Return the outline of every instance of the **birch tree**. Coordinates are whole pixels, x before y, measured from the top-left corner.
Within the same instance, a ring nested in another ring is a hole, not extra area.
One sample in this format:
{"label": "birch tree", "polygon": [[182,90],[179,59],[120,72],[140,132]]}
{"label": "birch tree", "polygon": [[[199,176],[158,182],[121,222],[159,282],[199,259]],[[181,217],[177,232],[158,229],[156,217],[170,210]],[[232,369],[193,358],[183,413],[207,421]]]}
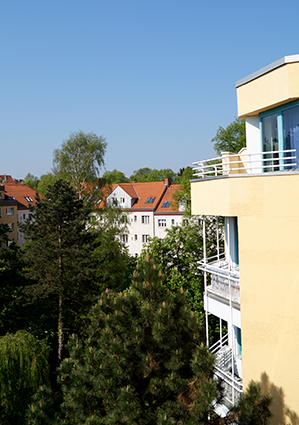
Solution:
{"label": "birch tree", "polygon": [[53,157],[54,172],[61,178],[73,183],[78,190],[80,198],[84,193],[87,187],[86,183],[94,183],[99,176],[100,170],[104,165],[104,157],[107,145],[104,136],[98,136],[94,133],[85,133],[80,131],[70,134],[69,138],[64,141],[60,148],[54,150]]}

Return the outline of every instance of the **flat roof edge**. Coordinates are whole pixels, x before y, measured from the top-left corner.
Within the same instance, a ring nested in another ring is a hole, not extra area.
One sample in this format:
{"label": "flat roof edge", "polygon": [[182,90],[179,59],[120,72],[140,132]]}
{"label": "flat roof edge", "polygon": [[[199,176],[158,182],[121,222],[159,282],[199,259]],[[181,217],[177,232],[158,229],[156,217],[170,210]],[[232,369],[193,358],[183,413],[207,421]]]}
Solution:
{"label": "flat roof edge", "polygon": [[266,66],[242,79],[238,80],[235,84],[236,89],[237,88],[255,79],[268,72],[285,64],[290,63],[299,62],[299,54],[295,54],[297,55],[286,56]]}

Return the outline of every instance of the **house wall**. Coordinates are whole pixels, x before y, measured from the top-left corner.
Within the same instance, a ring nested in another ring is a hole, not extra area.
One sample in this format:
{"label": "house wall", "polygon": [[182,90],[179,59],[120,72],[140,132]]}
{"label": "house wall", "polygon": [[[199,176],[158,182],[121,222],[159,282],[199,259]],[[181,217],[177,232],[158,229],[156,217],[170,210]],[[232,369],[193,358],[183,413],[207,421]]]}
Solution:
{"label": "house wall", "polygon": [[[13,225],[14,230],[8,234],[9,239],[10,239],[17,243],[17,202],[15,201],[10,202],[8,201],[0,201],[0,223],[5,224],[7,224],[11,229]],[[7,208],[11,208],[13,207],[14,208],[13,213],[13,215],[7,215]]]}
{"label": "house wall", "polygon": [[245,389],[251,380],[261,381],[262,374],[266,373],[270,383],[284,393],[284,407],[299,415],[298,395],[299,391],[299,365],[296,357],[299,350],[299,317],[298,313],[299,297],[299,269],[298,265],[299,251],[299,199],[297,195],[299,188],[299,173],[278,173],[270,175],[232,177],[191,182],[192,214],[201,215],[238,216],[240,273],[241,318],[242,330],[243,380]]}
{"label": "house wall", "polygon": [[[159,214],[155,215],[153,211],[134,211],[129,213],[128,220],[128,242],[127,246],[130,254],[135,256],[136,254],[139,255],[146,244],[142,240],[142,235],[147,235],[151,238],[155,237],[164,238],[166,235],[166,229],[173,227],[172,220],[174,220],[174,225],[180,225],[182,222],[182,214],[172,214],[174,215]],[[166,219],[166,227],[158,227],[158,219]],[[149,223],[142,223],[142,219],[143,215],[144,217],[148,216]]]}
{"label": "house wall", "polygon": [[239,117],[244,118],[249,115],[256,115],[264,111],[299,98],[299,62],[294,62],[292,63],[287,63],[277,68],[258,76],[250,81],[237,87],[237,91],[238,113]]}
{"label": "house wall", "polygon": [[[142,242],[142,236],[147,235],[151,238],[155,236],[154,227],[154,218],[153,211],[133,211],[129,213],[128,222],[129,239],[127,244],[129,251],[130,255],[140,255],[141,252],[146,243]],[[142,223],[142,217],[148,217],[148,223]]]}

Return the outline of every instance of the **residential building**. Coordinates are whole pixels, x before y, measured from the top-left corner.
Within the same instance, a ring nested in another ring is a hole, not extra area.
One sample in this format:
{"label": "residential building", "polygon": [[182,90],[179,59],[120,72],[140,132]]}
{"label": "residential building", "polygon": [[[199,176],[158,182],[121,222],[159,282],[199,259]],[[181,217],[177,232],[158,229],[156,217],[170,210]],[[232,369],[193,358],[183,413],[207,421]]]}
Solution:
{"label": "residential building", "polygon": [[18,224],[24,222],[26,219],[31,218],[29,210],[29,205],[35,205],[36,191],[14,179],[8,175],[0,176],[3,180],[9,183],[0,183],[0,223],[8,225],[12,231],[9,235],[10,240],[14,241],[19,247],[24,243],[24,234],[19,231]]}
{"label": "residential building", "polygon": [[205,290],[204,299],[207,321],[211,314],[219,318],[220,324],[227,323],[228,334],[220,337],[218,342],[210,349],[214,352],[216,360],[216,374],[224,379],[226,386],[226,404],[233,403],[251,380],[260,382],[263,390],[273,396],[273,424],[292,423],[298,423],[299,411],[298,397],[299,391],[299,372],[296,359],[299,352],[299,316],[298,312],[299,298],[299,199],[297,195],[299,188],[298,160],[299,156],[299,54],[283,58],[237,82],[238,115],[246,121],[246,148],[238,152],[224,152],[220,158],[205,160],[194,163],[199,177],[191,182],[192,214],[207,216],[224,217],[225,229],[225,242],[223,248],[219,242],[217,255],[211,259],[204,257],[200,266],[205,272]]}
{"label": "residential building", "polygon": [[[122,240],[126,244],[131,255],[139,255],[144,247],[149,241],[149,239],[156,236],[162,238],[166,235],[165,231],[175,225],[180,225],[182,221],[183,211],[178,209],[172,199],[172,196],[179,187],[179,185],[171,184],[171,179],[166,178],[163,182],[151,182],[129,183],[114,184],[110,186],[109,194],[106,198],[106,206],[115,206],[121,209],[128,214],[128,232],[122,236]],[[100,207],[105,207],[104,203],[100,203]]]}

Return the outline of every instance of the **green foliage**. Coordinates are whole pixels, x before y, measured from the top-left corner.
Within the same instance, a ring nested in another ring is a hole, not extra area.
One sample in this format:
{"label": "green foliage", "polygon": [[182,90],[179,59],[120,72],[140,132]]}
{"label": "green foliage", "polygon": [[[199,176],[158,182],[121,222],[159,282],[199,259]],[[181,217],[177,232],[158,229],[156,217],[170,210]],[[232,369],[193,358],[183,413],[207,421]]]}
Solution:
{"label": "green foliage", "polygon": [[107,288],[119,291],[124,289],[130,285],[135,260],[130,257],[125,246],[121,241],[121,235],[127,232],[127,227],[126,214],[117,208],[111,208],[109,207],[104,210],[95,209],[91,225],[93,226],[94,238],[93,244],[89,254],[89,259],[94,270],[93,278],[98,288],[99,294]]}
{"label": "green foliage", "polygon": [[191,215],[191,188],[190,179],[198,177],[194,176],[194,171],[192,167],[186,167],[188,168],[181,169],[177,178],[176,183],[180,184],[180,188],[174,193],[173,197],[173,201],[179,205],[184,211],[184,215],[190,217]]}
{"label": "green foliage", "polygon": [[218,155],[221,155],[221,152],[228,152],[237,153],[244,147],[246,147],[246,140],[245,121],[240,118],[234,118],[236,119],[225,128],[219,126],[218,131],[217,129],[216,135],[211,141],[214,145],[214,149]]}
{"label": "green foliage", "polygon": [[99,175],[99,170],[104,164],[104,155],[106,150],[107,144],[104,138],[93,133],[85,133],[81,131],[70,134],[69,138],[62,143],[61,148],[55,149],[53,153],[53,162],[56,174],[58,177],[73,183],[76,188],[78,188],[79,194],[82,195],[86,186],[86,182],[94,182]]}
{"label": "green foliage", "polygon": [[261,389],[260,385],[252,381],[251,381],[247,389],[237,405],[232,409],[228,415],[227,419],[232,421],[227,423],[231,423],[245,425],[265,425],[269,424],[270,419],[272,415],[270,408],[273,401],[271,397],[267,395],[263,395]]}
{"label": "green foliage", "polygon": [[176,179],[176,173],[175,173],[170,169],[164,169],[156,170],[158,169],[153,169],[147,177],[146,181],[151,182],[160,181],[164,181],[166,177],[167,178],[171,178],[171,179],[173,183]]}
{"label": "green foliage", "polygon": [[202,227],[197,220],[193,221],[191,219],[189,224],[184,226],[174,226],[166,231],[166,235],[164,239],[154,237],[141,254],[140,261],[143,264],[146,260],[147,252],[155,260],[164,277],[164,281],[167,287],[172,290],[177,290],[182,286],[186,292],[185,294],[190,304],[192,310],[196,311],[200,318],[201,323],[204,323],[203,297],[203,278],[202,274],[198,268],[198,261],[202,259],[203,254],[202,249]]}
{"label": "green foliage", "polygon": [[15,334],[8,334],[0,338],[0,406],[1,424],[11,424],[20,425],[24,423],[25,410],[32,396],[41,384],[47,384],[49,372],[48,361],[48,350],[45,344],[40,342],[33,336],[29,333],[25,331],[19,331]]}
{"label": "green foliage", "polygon": [[103,174],[102,178],[106,179],[106,183],[109,184],[121,183],[125,183],[129,182],[129,180],[125,175],[125,174],[115,169],[116,170],[111,171],[107,171]]}
{"label": "green foliage", "polygon": [[174,181],[176,180],[176,173],[175,173],[170,169],[151,169],[147,167],[145,167],[134,171],[130,178],[130,182],[147,182],[164,181],[166,177],[167,178],[171,178],[173,182]]}
{"label": "green foliage", "polygon": [[48,173],[43,175],[42,175],[39,182],[37,187],[37,191],[42,194],[45,195],[47,191],[49,185],[53,185],[56,180],[56,177],[50,173]]}
{"label": "green foliage", "polygon": [[[88,337],[83,343],[74,334],[69,342],[70,357],[62,362],[59,373],[59,381],[63,390],[64,402],[58,415],[62,423],[71,424],[141,424],[145,425],[182,423],[187,424],[205,424],[211,412],[211,404],[217,397],[217,386],[213,378],[213,358],[202,343],[202,334],[196,317],[189,309],[182,290],[177,292],[171,292],[164,286],[162,276],[148,257],[146,263],[139,267],[135,275],[133,287],[122,293],[117,294],[108,290],[104,292],[91,313],[91,323],[88,333]],[[30,414],[31,425],[38,416],[39,406],[37,399],[35,415]]]}
{"label": "green foliage", "polygon": [[33,175],[30,173],[28,173],[25,177],[23,181],[24,184],[37,191],[38,185],[40,181],[38,177]]}
{"label": "green foliage", "polygon": [[[60,338],[65,327],[71,330],[78,325],[81,312],[87,310],[90,306],[90,299],[96,291],[96,287],[91,281],[91,274],[89,258],[89,249],[93,235],[86,230],[89,220],[91,211],[89,207],[83,204],[83,200],[78,198],[76,191],[70,183],[58,179],[53,185],[48,187],[48,191],[43,199],[37,198],[36,206],[31,209],[34,220],[20,226],[26,237],[30,242],[25,250],[24,258],[28,265],[27,276],[35,281],[35,285],[28,288],[28,292],[33,300],[46,301],[47,306],[57,318]],[[63,342],[60,341],[60,349]]]}
{"label": "green foliage", "polygon": [[137,170],[136,169],[130,177],[130,182],[146,182],[149,175],[152,171],[152,169],[145,167],[146,168],[141,168]]}
{"label": "green foliage", "polygon": [[[0,253],[0,283],[1,281],[0,290],[0,335],[9,332],[13,332],[15,331],[24,324],[23,318],[20,311],[24,302],[23,291],[24,286],[28,284],[28,283],[22,273],[23,263],[20,249],[13,242],[7,249],[3,249]],[[0,235],[1,233],[1,228],[5,227],[4,225],[0,225]]]}

